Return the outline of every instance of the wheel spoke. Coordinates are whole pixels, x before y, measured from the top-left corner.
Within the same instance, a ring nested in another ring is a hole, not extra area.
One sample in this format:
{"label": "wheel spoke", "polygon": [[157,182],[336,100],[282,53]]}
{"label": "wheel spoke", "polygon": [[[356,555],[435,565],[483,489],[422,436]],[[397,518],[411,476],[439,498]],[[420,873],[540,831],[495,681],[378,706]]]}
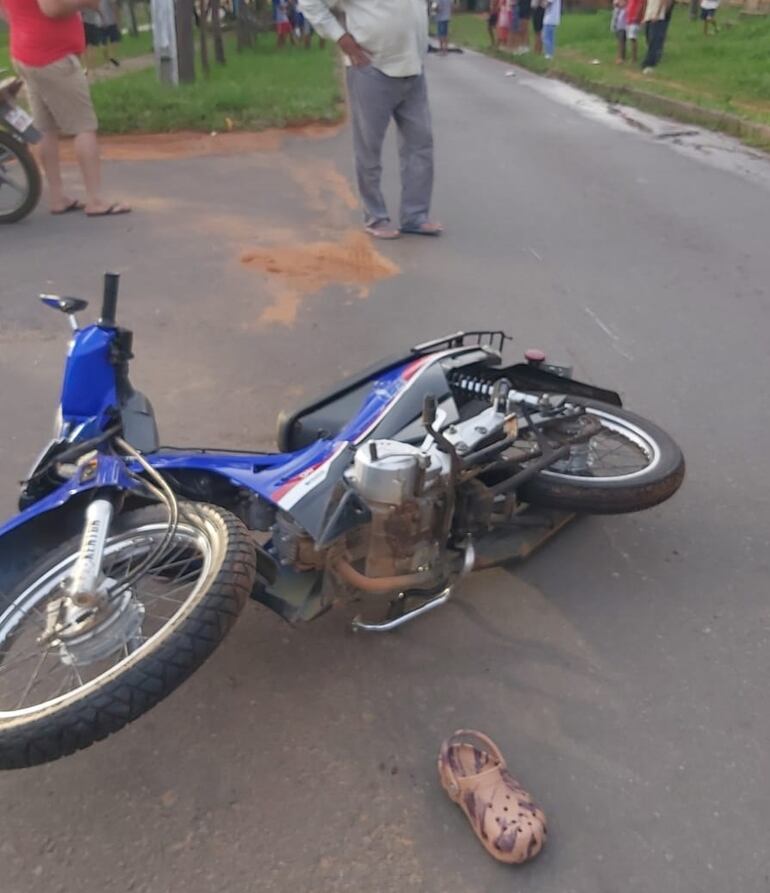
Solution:
{"label": "wheel spoke", "polygon": [[[6,672],[15,666],[36,656],[39,654],[39,647],[37,647],[21,655],[17,655],[7,664],[4,659],[0,664],[0,674]],[[3,652],[0,657],[9,653],[10,652]]]}
{"label": "wheel spoke", "polygon": [[22,708],[24,702],[34,686],[44,663],[50,652],[50,648],[47,648],[42,654],[33,674],[23,692],[19,701],[16,706],[17,710]]}

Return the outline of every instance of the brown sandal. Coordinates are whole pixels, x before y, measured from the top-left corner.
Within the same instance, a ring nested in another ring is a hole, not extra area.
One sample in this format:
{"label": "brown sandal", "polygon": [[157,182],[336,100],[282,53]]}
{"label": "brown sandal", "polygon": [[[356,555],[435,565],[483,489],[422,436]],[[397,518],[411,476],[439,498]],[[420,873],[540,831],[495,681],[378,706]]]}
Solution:
{"label": "brown sandal", "polygon": [[[462,808],[481,843],[496,860],[511,864],[522,863],[535,857],[543,847],[547,836],[545,815],[519,783],[509,772],[500,751],[491,739],[478,731],[462,730],[456,732],[443,743],[438,760],[438,769],[441,783],[451,799]],[[462,738],[473,739],[473,744],[462,742]]]}

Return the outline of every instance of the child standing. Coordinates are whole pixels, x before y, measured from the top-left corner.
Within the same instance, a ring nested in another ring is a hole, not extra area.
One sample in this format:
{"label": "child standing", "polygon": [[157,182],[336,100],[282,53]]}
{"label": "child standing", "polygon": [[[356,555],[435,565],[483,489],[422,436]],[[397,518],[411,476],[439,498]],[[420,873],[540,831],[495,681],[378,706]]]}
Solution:
{"label": "child standing", "polygon": [[534,52],[540,56],[543,52],[543,44],[542,37],[545,9],[545,0],[532,0],[532,23],[534,35]]}
{"label": "child standing", "polygon": [[704,35],[708,36],[709,25],[711,25],[714,33],[718,33],[718,27],[716,19],[716,13],[719,6],[720,0],[700,0],[700,17],[704,24]]}
{"label": "child standing", "polygon": [[543,21],[543,36],[544,54],[546,59],[552,59],[555,51],[556,35],[556,31],[561,19],[561,0],[547,0],[545,10]]}
{"label": "child standing", "polygon": [[277,47],[284,47],[288,36],[291,43],[294,44],[294,38],[292,26],[289,16],[289,7],[288,0],[273,0],[273,10],[277,39]]}
{"label": "child standing", "polygon": [[490,39],[490,43],[493,49],[497,46],[496,30],[498,26],[498,22],[501,0],[491,0],[489,8],[488,20],[487,21],[488,31]]}
{"label": "child standing", "polygon": [[627,0],[626,5],[626,38],[630,45],[632,62],[637,62],[637,56],[638,38],[641,26],[641,22],[645,4],[643,0]]}
{"label": "child standing", "polygon": [[497,26],[497,40],[498,46],[507,46],[509,40],[511,19],[509,0],[501,0],[498,13]]}
{"label": "child standing", "polygon": [[439,40],[440,50],[441,55],[446,56],[449,44],[449,29],[452,12],[452,8],[453,0],[438,0],[437,11],[437,32]]}
{"label": "child standing", "polygon": [[626,61],[627,13],[626,0],[613,0],[613,7],[610,30],[616,36],[618,43],[618,53],[616,59],[616,64],[622,64]]}

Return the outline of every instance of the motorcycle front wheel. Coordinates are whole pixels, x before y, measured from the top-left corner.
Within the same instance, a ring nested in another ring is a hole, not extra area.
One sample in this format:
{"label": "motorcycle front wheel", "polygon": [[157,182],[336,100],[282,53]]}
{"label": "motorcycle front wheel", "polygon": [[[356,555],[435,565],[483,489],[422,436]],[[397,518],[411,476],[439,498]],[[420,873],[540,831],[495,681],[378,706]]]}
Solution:
{"label": "motorcycle front wheel", "polygon": [[32,155],[26,145],[7,133],[0,130],[0,224],[17,222],[32,212],[39,202],[42,187],[40,171]]}
{"label": "motorcycle front wheel", "polygon": [[[519,496],[526,503],[582,513],[599,514],[628,513],[648,509],[670,498],[679,488],[684,478],[685,464],[682,452],[673,439],[661,428],[644,418],[621,408],[593,401],[570,398],[570,404],[584,408],[587,419],[592,425],[598,424],[598,431],[568,458],[537,474],[520,489]],[[573,422],[549,426],[546,437],[554,448],[575,433]]]}
{"label": "motorcycle front wheel", "polygon": [[[22,768],[54,760],[101,740],[145,713],[183,682],[207,659],[232,626],[252,589],[256,573],[256,550],[246,527],[233,515],[215,506],[188,503],[179,505],[179,521],[171,541],[157,554],[169,530],[167,514],[159,505],[142,508],[118,516],[113,523],[105,550],[103,572],[114,595],[86,618],[52,628],[51,614],[61,613],[62,600],[79,551],[80,537],[69,541],[48,557],[6,597],[0,594],[0,768]],[[117,582],[127,581],[123,592]],[[142,567],[142,575],[129,583]]]}

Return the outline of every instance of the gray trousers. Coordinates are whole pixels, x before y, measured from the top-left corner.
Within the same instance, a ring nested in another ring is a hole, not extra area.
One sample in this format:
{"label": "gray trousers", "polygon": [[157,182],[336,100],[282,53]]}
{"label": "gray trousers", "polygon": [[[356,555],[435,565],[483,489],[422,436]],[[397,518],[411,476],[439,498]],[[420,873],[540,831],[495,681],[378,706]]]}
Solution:
{"label": "gray trousers", "polygon": [[389,77],[372,66],[351,67],[346,71],[350,99],[358,190],[363,201],[366,225],[388,223],[390,219],[381,189],[382,148],[387,128],[392,117],[397,125],[402,189],[401,194],[400,226],[416,227],[428,220],[433,184],[433,138],[425,74],[407,77]]}

